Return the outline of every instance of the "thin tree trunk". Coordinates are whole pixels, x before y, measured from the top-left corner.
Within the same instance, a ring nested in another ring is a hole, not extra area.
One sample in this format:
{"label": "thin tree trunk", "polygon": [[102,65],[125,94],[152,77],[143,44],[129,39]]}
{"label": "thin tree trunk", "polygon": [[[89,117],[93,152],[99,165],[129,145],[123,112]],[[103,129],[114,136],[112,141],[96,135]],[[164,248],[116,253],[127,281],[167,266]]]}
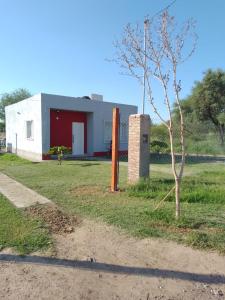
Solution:
{"label": "thin tree trunk", "polygon": [[175,182],[175,197],[176,205],[175,216],[177,220],[180,216],[180,187],[181,179],[183,171],[183,167],[185,162],[185,160],[182,152],[182,160],[181,167],[182,171],[181,171],[179,176],[177,175],[176,166],[176,159],[173,146],[174,142],[173,141],[173,134],[171,128],[169,128],[169,133],[171,149],[172,168],[173,173]]}
{"label": "thin tree trunk", "polygon": [[181,180],[178,178],[176,178],[175,183],[175,190],[176,206],[176,213],[175,215],[177,220],[180,216],[180,186]]}
{"label": "thin tree trunk", "polygon": [[219,128],[219,132],[221,145],[223,148],[224,144],[224,125],[223,124],[221,125],[220,123]]}

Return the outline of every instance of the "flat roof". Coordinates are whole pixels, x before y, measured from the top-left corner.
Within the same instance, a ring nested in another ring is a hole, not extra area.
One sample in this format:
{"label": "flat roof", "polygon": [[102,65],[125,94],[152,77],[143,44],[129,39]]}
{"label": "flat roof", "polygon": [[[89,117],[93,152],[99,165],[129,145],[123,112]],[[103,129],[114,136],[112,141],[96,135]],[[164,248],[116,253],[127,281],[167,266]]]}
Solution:
{"label": "flat roof", "polygon": [[71,100],[83,100],[91,103],[102,104],[107,104],[120,105],[129,106],[137,108],[137,106],[136,105],[121,103],[117,102],[105,101],[104,100],[102,101],[94,100],[86,98],[87,96],[76,97],[72,96],[59,95],[55,94],[41,93],[41,95],[44,95],[52,97],[60,97],[67,98],[67,99],[71,98]]}

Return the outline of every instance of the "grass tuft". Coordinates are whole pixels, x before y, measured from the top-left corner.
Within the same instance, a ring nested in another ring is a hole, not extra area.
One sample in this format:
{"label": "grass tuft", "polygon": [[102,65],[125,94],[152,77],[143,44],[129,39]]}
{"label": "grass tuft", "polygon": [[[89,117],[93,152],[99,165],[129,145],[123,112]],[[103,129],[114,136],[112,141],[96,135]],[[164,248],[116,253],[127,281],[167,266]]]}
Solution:
{"label": "grass tuft", "polygon": [[[225,186],[221,184],[221,180],[218,181],[218,174],[215,174],[214,180],[212,183],[212,177],[205,177],[204,173],[199,176],[195,178],[184,177],[182,182],[181,189],[181,202],[194,203],[212,203],[225,204]],[[149,180],[141,181],[136,185],[128,187],[129,196],[134,197],[139,197],[148,199],[161,200],[171,189],[174,185],[174,179],[163,179],[153,178]],[[174,201],[174,193],[167,197],[166,201]],[[223,173],[223,178],[225,175]]]}
{"label": "grass tuft", "polygon": [[26,254],[32,252],[49,247],[52,243],[51,239],[46,228],[39,221],[30,219],[21,211],[17,209],[4,197],[0,193],[0,221],[1,219],[0,228],[0,248],[10,247],[14,248],[21,254]]}
{"label": "grass tuft", "polygon": [[18,156],[14,154],[10,153],[6,153],[2,154],[0,152],[0,161],[2,161],[11,162],[9,161],[20,163],[31,163],[28,160],[21,158]]}

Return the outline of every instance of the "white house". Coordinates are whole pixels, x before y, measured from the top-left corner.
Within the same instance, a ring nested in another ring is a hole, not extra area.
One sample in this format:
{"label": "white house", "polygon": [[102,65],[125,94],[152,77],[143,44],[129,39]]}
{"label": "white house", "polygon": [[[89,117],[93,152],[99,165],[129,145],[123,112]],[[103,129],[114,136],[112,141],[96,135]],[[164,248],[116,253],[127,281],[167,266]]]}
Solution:
{"label": "white house", "polygon": [[72,155],[79,155],[100,156],[105,154],[108,150],[111,139],[112,123],[112,109],[117,106],[120,111],[120,152],[126,152],[128,147],[128,121],[129,115],[137,113],[137,107],[135,106],[108,102],[104,102],[102,96],[93,94],[91,98],[87,97],[70,97],[40,93],[17,103],[7,106],[5,110],[6,116],[6,144],[8,151],[12,152],[29,159],[42,160],[51,147],[56,146],[61,146],[72,147]]}

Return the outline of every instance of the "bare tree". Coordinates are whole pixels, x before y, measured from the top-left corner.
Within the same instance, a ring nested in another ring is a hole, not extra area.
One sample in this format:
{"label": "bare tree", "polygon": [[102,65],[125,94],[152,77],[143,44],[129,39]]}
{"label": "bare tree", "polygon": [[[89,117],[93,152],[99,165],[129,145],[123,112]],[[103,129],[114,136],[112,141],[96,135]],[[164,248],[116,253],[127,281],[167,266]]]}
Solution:
{"label": "bare tree", "polygon": [[[194,31],[195,27],[195,22],[191,19],[187,20],[182,26],[178,26],[173,16],[170,16],[166,8],[161,14],[152,19],[146,19],[144,23],[144,31],[138,24],[134,26],[128,24],[124,29],[123,40],[115,42],[116,54],[115,61],[120,64],[121,68],[125,70],[125,74],[135,77],[141,85],[146,85],[146,90],[147,98],[154,112],[165,126],[167,127],[170,141],[170,148],[172,161],[171,165],[175,183],[173,190],[175,190],[176,210],[176,218],[180,217],[180,190],[185,162],[185,148],[184,125],[184,119],[180,102],[181,81],[178,78],[177,74],[178,70],[178,66],[188,59],[193,53],[196,46],[197,36]],[[174,100],[179,112],[179,128],[178,132],[179,136],[181,157],[181,162],[177,162],[175,154],[174,143],[175,126],[173,122],[172,109]],[[163,103],[168,113],[168,119],[164,119],[162,111],[159,107],[158,103],[155,99],[153,92],[154,81],[159,82],[163,92]]]}

